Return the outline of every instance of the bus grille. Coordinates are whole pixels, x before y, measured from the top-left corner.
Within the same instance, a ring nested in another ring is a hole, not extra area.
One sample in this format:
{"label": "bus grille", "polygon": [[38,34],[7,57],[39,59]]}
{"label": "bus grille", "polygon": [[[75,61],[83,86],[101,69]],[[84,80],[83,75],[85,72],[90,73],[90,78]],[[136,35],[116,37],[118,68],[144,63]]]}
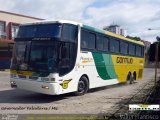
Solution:
{"label": "bus grille", "polygon": [[29,76],[29,79],[36,80],[39,78],[34,76]]}
{"label": "bus grille", "polygon": [[142,78],[143,69],[139,69],[138,78]]}
{"label": "bus grille", "polygon": [[18,75],[19,79],[20,78],[26,79],[26,76],[22,75]]}

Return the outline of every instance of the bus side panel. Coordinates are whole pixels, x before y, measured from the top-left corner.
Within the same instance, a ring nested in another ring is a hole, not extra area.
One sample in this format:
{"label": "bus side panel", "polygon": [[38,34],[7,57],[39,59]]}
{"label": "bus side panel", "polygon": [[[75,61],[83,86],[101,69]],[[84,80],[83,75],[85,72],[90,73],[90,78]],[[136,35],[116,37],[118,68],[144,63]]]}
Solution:
{"label": "bus side panel", "polygon": [[130,71],[132,74],[132,76],[135,71],[136,73],[136,79],[138,79],[142,78],[143,68],[144,70],[143,66],[144,68],[144,58],[132,57],[126,56],[112,55],[112,58],[115,70],[118,77],[119,82],[125,82],[127,80],[127,76]]}

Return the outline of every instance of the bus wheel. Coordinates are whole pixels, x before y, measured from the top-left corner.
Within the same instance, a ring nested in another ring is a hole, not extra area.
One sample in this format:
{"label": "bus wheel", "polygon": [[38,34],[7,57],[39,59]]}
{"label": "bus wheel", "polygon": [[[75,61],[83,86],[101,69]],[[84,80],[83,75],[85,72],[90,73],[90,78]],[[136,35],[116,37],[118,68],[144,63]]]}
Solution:
{"label": "bus wheel", "polygon": [[127,79],[127,84],[132,84],[133,83],[133,79],[132,74],[128,74]]}
{"label": "bus wheel", "polygon": [[76,93],[74,94],[79,95],[84,95],[86,92],[87,94],[87,92],[89,88],[89,84],[88,79],[84,76],[82,76],[79,81],[78,84],[78,89]]}
{"label": "bus wheel", "polygon": [[136,81],[136,72],[134,72],[133,75],[133,81]]}

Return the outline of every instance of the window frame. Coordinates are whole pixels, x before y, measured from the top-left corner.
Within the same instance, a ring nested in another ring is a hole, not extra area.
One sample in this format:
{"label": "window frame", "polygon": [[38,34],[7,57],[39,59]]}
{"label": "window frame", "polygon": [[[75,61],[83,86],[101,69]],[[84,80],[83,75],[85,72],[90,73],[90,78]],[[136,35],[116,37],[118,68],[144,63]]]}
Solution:
{"label": "window frame", "polygon": [[13,22],[9,22],[9,39],[12,40],[14,39],[12,35],[12,27],[13,25],[17,26],[21,26],[19,25],[21,24]]}
{"label": "window frame", "polygon": [[6,26],[6,21],[0,20],[1,23],[4,23],[4,31],[2,32],[6,33],[6,37],[5,38],[1,38],[0,36],[0,39],[7,39]]}

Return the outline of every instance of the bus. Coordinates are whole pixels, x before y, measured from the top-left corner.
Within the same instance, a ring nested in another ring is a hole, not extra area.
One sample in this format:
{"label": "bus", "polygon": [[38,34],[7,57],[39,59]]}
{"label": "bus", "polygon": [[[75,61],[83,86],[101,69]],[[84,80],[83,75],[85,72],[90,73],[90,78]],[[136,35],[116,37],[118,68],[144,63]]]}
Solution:
{"label": "bus", "polygon": [[27,23],[20,26],[17,38],[15,38],[15,46],[12,59],[11,66],[11,79],[10,77],[11,86],[13,87],[45,94],[53,95],[57,95],[66,93],[73,92],[77,95],[82,95],[86,93],[90,89],[110,85],[116,84],[124,82],[131,83],[135,80],[141,79],[143,75],[144,65],[144,44],[139,41],[135,41],[119,35],[113,33],[76,22],[64,20],[60,20],[56,21],[47,21],[31,23]]}
{"label": "bus", "polygon": [[12,53],[14,42],[10,40],[0,40],[0,70],[10,69],[10,65],[11,61]]}

